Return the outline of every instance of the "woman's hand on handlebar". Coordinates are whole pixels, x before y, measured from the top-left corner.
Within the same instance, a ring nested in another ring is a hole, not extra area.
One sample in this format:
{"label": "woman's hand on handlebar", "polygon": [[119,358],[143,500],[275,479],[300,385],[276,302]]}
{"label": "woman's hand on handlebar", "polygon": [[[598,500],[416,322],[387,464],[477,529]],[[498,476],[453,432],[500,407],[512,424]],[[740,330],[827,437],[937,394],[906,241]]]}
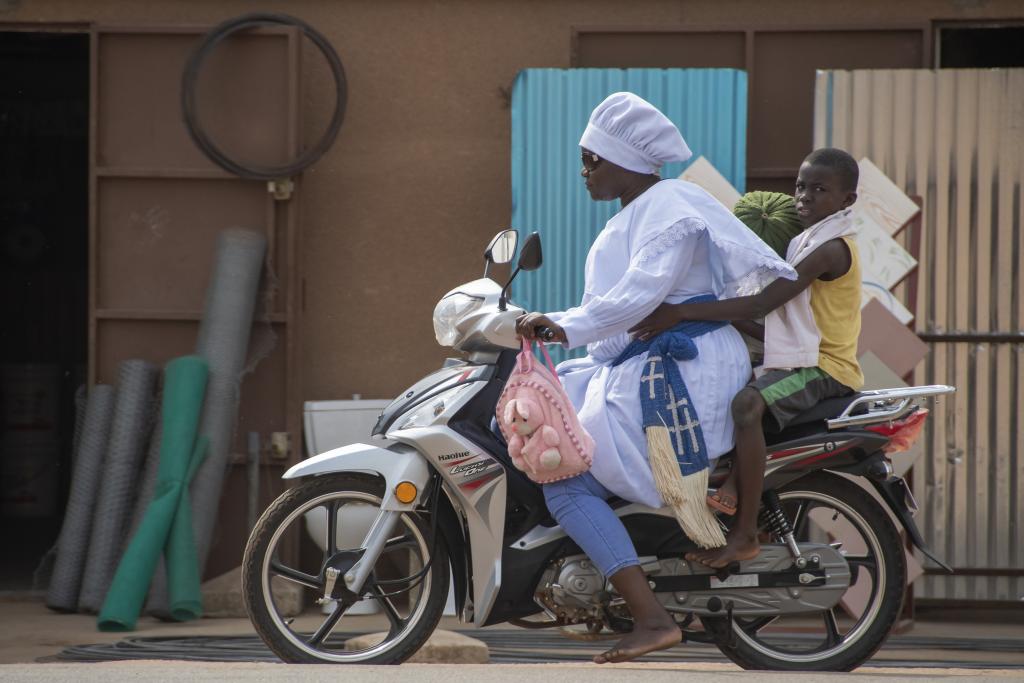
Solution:
{"label": "woman's hand on handlebar", "polygon": [[[522,315],[516,321],[516,330],[517,336],[529,340],[552,341],[566,344],[567,339],[563,329],[543,314],[534,312]],[[541,337],[542,328],[546,328],[550,333]]]}

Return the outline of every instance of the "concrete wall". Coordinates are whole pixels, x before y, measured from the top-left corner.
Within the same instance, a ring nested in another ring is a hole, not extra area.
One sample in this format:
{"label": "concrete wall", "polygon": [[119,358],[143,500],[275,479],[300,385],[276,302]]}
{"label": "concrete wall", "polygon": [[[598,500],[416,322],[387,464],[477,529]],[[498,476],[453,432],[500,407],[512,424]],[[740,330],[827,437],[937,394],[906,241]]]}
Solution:
{"label": "concrete wall", "polygon": [[[1021,3],[1007,0],[822,2],[702,1],[453,1],[299,2],[72,0],[56,1],[0,0],[0,24],[26,22],[91,22],[126,25],[210,24],[249,11],[284,11],[309,21],[333,42],[345,63],[350,85],[350,103],[344,127],[334,149],[303,177],[301,222],[306,305],[302,340],[304,398],[389,397],[439,363],[446,353],[434,343],[429,316],[438,297],[455,284],[480,275],[480,252],[487,238],[510,221],[508,92],[518,71],[528,67],[569,67],[571,27],[591,25],[651,26],[674,25],[780,26],[885,25],[941,19],[1011,18],[1024,16]],[[304,108],[308,141],[322,128],[331,95],[326,66],[307,50]]]}

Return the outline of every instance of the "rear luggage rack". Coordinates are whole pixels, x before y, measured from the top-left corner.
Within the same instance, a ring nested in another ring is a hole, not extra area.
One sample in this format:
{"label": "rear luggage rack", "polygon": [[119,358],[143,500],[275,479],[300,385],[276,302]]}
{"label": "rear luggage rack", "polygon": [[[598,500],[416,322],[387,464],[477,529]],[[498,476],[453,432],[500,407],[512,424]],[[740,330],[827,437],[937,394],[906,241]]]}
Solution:
{"label": "rear luggage rack", "polygon": [[[825,420],[830,430],[900,418],[912,410],[917,399],[942,395],[956,392],[955,387],[946,385],[930,385],[903,388],[862,391],[836,418]],[[868,410],[857,414],[852,414],[859,408]]]}

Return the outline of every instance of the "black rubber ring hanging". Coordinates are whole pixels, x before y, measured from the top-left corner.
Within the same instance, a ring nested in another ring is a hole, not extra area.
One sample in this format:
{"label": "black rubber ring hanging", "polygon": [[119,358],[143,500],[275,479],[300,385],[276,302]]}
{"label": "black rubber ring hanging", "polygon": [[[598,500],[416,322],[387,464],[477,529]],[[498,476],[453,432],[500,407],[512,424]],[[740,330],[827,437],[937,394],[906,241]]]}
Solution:
{"label": "black rubber ring hanging", "polygon": [[[307,23],[297,18],[282,14],[270,13],[249,13],[223,22],[212,29],[189,57],[183,76],[181,95],[183,117],[187,131],[194,142],[209,158],[222,168],[243,178],[263,180],[274,180],[294,176],[320,159],[332,145],[343,122],[347,101],[347,83],[343,66],[337,53],[324,36]],[[318,48],[327,60],[334,79],[336,94],[335,109],[325,133],[315,146],[309,148],[291,163],[281,166],[244,166],[233,160],[221,151],[201,127],[196,111],[196,96],[195,91],[199,71],[205,59],[222,40],[238,32],[265,26],[286,26],[299,28]]]}

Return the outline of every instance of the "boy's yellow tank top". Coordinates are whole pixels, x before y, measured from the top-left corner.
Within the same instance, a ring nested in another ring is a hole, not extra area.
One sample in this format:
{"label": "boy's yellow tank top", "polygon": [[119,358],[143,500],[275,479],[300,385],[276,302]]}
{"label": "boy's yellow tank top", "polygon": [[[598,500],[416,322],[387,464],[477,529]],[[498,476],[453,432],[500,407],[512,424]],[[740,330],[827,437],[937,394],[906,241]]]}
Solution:
{"label": "boy's yellow tank top", "polygon": [[864,380],[857,358],[857,347],[861,324],[861,298],[862,280],[857,246],[851,237],[843,237],[851,253],[851,265],[846,274],[832,281],[816,280],[811,284],[810,306],[821,337],[818,366],[841,383],[855,390],[862,388]]}

